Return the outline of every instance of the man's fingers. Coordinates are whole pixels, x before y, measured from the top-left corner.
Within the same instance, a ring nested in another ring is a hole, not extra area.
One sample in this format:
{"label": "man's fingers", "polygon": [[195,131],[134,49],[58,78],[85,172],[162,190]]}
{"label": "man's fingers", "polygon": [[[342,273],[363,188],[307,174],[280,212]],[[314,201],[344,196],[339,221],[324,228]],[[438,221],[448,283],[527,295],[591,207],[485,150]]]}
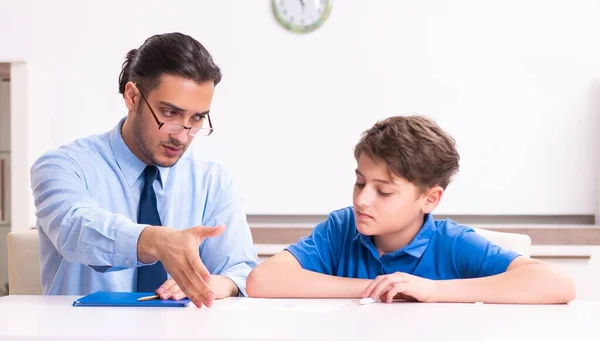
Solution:
{"label": "man's fingers", "polygon": [[173,290],[169,291],[171,292],[172,296],[173,299],[178,300],[185,298],[186,296],[180,288],[181,287],[177,286],[171,289]]}
{"label": "man's fingers", "polygon": [[198,307],[202,307],[202,300],[201,296],[198,292],[197,288],[194,286],[192,281],[187,276],[185,271],[181,271],[173,274],[173,276],[179,284],[179,288],[183,293],[186,296]]}
{"label": "man's fingers", "polygon": [[[209,287],[205,278],[210,279],[210,274],[204,265],[196,252],[187,253],[187,258],[190,268],[186,273],[190,282],[194,287],[194,297],[202,301],[202,303],[208,307],[212,305],[215,295],[211,288]],[[188,293],[188,298],[191,298]]]}
{"label": "man's fingers", "polygon": [[157,295],[164,297],[166,296],[176,298],[187,296],[196,306],[201,307],[202,305],[211,306],[215,296],[212,290],[207,284],[211,279],[211,275],[200,258],[198,247],[202,242],[202,240],[208,237],[215,237],[223,233],[225,226],[221,225],[215,227],[207,227],[199,226],[169,234],[162,251],[160,257],[167,271],[172,277],[178,286],[171,283],[162,285],[157,291]]}
{"label": "man's fingers", "polygon": [[211,278],[210,272],[207,269],[203,263],[198,253],[193,251],[192,252],[187,254],[187,259],[193,271],[199,275],[202,279],[204,283],[206,283],[210,282]]}
{"label": "man's fingers", "polygon": [[[169,299],[174,298],[175,293],[177,292],[181,292],[181,290],[179,286],[175,281],[174,279],[170,278],[161,287],[157,290],[157,294],[159,295],[161,299]],[[162,287],[162,291],[161,290]]]}
{"label": "man's fingers", "polygon": [[169,278],[157,289],[155,293],[158,295],[160,295],[169,289],[174,283],[175,285],[175,281],[173,278]]}
{"label": "man's fingers", "polygon": [[179,290],[179,287],[177,283],[173,280],[171,283],[171,284],[166,290],[172,293],[173,293],[173,290]]}
{"label": "man's fingers", "polygon": [[207,307],[211,306],[214,299],[215,299],[215,295],[211,287],[207,284],[211,278],[210,274],[198,256],[195,257],[191,256],[188,260],[190,261],[190,265],[193,269],[192,275],[191,277],[196,279],[192,282],[196,285],[201,296],[203,302]]}
{"label": "man's fingers", "polygon": [[201,239],[209,237],[215,237],[220,235],[225,229],[225,225],[218,225],[220,226],[212,227],[199,226],[192,228],[192,229],[197,238]]}
{"label": "man's fingers", "polygon": [[176,284],[175,280],[171,277],[172,278],[168,278],[156,291],[157,294],[159,294],[167,290],[175,284]]}

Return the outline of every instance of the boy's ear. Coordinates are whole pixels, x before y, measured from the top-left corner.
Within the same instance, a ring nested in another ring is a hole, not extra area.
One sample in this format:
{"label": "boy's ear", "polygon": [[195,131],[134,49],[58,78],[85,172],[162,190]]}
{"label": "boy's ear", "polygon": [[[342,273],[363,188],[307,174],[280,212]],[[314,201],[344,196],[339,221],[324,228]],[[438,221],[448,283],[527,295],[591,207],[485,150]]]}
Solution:
{"label": "boy's ear", "polygon": [[434,186],[425,192],[424,194],[422,210],[425,214],[431,213],[438,205],[442,197],[444,190],[441,186]]}

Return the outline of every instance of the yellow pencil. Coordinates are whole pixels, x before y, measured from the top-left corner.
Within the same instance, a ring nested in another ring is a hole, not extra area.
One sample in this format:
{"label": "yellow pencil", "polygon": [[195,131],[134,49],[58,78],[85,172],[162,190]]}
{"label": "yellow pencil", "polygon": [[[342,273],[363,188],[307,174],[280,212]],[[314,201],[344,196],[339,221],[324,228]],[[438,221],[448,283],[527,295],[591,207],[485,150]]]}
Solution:
{"label": "yellow pencil", "polygon": [[160,298],[159,297],[158,295],[153,295],[151,296],[147,296],[138,298],[137,301],[148,301],[156,299]]}

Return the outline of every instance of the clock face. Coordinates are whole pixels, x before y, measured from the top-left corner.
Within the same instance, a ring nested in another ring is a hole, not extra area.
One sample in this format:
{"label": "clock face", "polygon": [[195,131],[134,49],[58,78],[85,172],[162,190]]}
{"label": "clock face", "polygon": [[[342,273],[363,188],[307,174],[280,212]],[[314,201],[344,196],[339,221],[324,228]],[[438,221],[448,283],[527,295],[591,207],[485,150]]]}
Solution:
{"label": "clock face", "polygon": [[322,25],[328,17],[331,10],[333,0],[272,0],[272,6],[273,12],[277,20],[282,26],[291,31],[297,33],[308,33],[314,31]]}

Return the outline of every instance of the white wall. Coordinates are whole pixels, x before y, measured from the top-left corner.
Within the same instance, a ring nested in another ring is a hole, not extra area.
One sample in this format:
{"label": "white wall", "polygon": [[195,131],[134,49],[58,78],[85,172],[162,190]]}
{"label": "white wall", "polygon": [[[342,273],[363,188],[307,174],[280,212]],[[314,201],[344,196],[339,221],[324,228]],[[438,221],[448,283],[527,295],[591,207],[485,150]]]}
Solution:
{"label": "white wall", "polygon": [[[394,1],[335,1],[331,17],[321,30],[306,36],[292,35],[279,28],[271,16],[270,1],[217,0],[177,1],[107,1],[99,3],[68,0],[48,2],[7,0],[0,2],[0,61],[24,61],[27,65],[28,94],[27,133],[29,165],[45,149],[112,128],[125,111],[117,90],[117,79],[125,53],[151,34],[170,31],[186,32],[203,42],[223,69],[224,81],[218,87],[212,110],[216,133],[196,145],[202,152],[220,158],[233,172],[243,188],[248,214],[321,214],[350,203],[354,164],[351,150],[360,133],[377,119],[407,112],[421,112],[433,117],[457,139],[462,157],[462,169],[437,212],[448,214],[596,214],[598,203],[598,156],[600,45],[596,43],[600,25],[600,3],[592,0],[557,1],[515,0],[496,2],[470,0]],[[23,212],[33,222],[31,202]]]}

